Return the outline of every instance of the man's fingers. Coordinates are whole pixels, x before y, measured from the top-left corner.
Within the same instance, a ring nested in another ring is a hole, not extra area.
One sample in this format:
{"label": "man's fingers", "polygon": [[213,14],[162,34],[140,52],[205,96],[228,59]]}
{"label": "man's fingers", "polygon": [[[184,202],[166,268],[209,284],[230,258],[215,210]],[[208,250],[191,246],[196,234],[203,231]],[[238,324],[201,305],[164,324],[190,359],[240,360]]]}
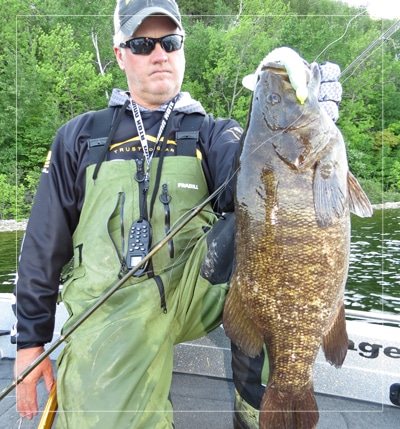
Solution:
{"label": "man's fingers", "polygon": [[[31,419],[38,414],[38,409],[36,387],[40,378],[43,377],[47,389],[49,392],[54,381],[52,365],[49,356],[34,368],[16,387],[17,397],[17,407],[21,417],[25,417]],[[18,377],[25,369],[29,367],[44,350],[42,347],[18,350],[15,365],[15,377]]]}
{"label": "man's fingers", "polygon": [[31,383],[25,383],[23,380],[17,387],[17,407],[21,417],[25,417],[30,420],[38,414],[37,398],[36,393],[36,384],[32,385]]}

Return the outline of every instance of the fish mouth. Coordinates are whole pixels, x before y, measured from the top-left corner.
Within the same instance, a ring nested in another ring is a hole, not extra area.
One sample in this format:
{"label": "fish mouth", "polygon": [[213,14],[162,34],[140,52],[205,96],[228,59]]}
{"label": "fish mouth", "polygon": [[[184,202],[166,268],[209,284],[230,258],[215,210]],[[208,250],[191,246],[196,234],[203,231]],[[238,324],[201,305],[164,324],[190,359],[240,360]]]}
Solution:
{"label": "fish mouth", "polygon": [[[292,113],[292,120],[287,115],[285,119],[280,117],[276,112],[274,115],[274,107],[270,108],[265,108],[265,101],[262,97],[258,96],[255,98],[260,105],[263,119],[268,127],[273,131],[284,130],[298,130],[308,126],[318,120],[319,115],[314,114],[313,109],[308,108],[306,104],[301,105],[296,102],[293,106],[296,106],[296,114]],[[284,65],[276,62],[268,62],[262,66],[261,72],[268,72],[279,78],[283,82],[283,86],[292,88],[288,73]],[[282,89],[277,89],[274,93],[273,87],[269,90],[280,97],[283,104],[285,98],[282,94]]]}
{"label": "fish mouth", "polygon": [[262,71],[268,71],[275,74],[280,75],[286,82],[290,83],[288,73],[284,65],[281,64],[276,62],[269,62],[262,66],[261,72]]}

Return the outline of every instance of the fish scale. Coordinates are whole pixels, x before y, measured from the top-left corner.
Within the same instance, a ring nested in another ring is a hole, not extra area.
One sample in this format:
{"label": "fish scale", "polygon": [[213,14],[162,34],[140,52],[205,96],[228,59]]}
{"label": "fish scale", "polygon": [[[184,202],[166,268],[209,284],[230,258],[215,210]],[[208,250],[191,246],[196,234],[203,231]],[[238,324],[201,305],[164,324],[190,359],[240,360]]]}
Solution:
{"label": "fish scale", "polygon": [[250,356],[259,355],[265,342],[269,360],[269,377],[260,408],[260,429],[314,429],[318,421],[318,411],[313,391],[312,370],[319,349],[322,344],[327,360],[336,366],[340,366],[345,358],[348,342],[345,326],[343,299],[349,261],[350,239],[350,210],[360,216],[371,216],[372,210],[368,198],[348,169],[344,141],[338,129],[318,104],[318,92],[320,80],[318,67],[315,63],[306,71],[308,96],[304,104],[299,103],[284,68],[279,63],[266,63],[259,71],[259,79],[254,92],[248,124],[242,146],[236,183],[235,204],[236,219],[235,266],[224,311],[223,321],[225,332],[237,346]]}

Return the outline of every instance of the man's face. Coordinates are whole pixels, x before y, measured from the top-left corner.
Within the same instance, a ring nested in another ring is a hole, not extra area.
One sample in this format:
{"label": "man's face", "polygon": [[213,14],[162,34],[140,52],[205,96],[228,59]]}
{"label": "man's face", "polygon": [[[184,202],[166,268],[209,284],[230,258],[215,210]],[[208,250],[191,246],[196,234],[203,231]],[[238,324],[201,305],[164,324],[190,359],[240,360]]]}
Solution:
{"label": "man's face", "polygon": [[[129,90],[132,98],[135,102],[150,109],[154,109],[168,101],[179,93],[183,79],[185,67],[185,60],[183,47],[179,50],[168,53],[161,47],[160,43],[156,43],[154,50],[148,55],[133,54],[129,48],[113,48],[120,67],[126,73]],[[167,16],[150,16],[144,20],[132,37],[144,37],[159,38],[171,34],[182,34],[174,23]]]}

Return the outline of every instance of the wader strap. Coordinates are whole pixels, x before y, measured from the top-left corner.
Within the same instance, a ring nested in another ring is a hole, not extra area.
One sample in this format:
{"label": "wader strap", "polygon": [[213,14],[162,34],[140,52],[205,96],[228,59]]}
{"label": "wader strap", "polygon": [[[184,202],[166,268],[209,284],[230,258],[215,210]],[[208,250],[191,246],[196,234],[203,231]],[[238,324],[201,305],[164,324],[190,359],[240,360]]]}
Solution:
{"label": "wader strap", "polygon": [[[113,120],[115,108],[104,109],[94,114],[94,121],[92,127],[93,132],[92,137],[88,142],[89,157],[89,161],[91,164],[90,157],[94,156],[89,153],[95,149],[96,154],[94,155],[96,158],[94,162],[96,165],[93,175],[93,180],[96,180],[101,165],[104,160],[109,149],[110,144],[122,119],[129,101],[127,99],[118,114],[113,124]],[[95,144],[90,145],[94,138]],[[111,132],[109,129],[111,126]],[[108,137],[104,137],[105,134]]]}
{"label": "wader strap", "polygon": [[[116,108],[109,108],[94,112],[91,137],[88,141],[89,163],[90,165],[99,163],[99,159],[104,160],[105,153],[102,158],[102,149],[106,145],[114,120]],[[182,121],[181,130],[176,132],[177,150],[177,154],[181,156],[196,156],[196,146],[199,139],[199,131],[205,116],[196,112],[185,116]],[[123,106],[122,110],[126,110],[126,104],[130,102],[128,100]],[[106,153],[107,149],[103,149]]]}
{"label": "wader strap", "polygon": [[94,112],[93,120],[91,137],[88,141],[89,161],[89,165],[96,164],[100,156],[101,148],[104,147],[111,129],[115,112],[115,108],[107,108],[102,110]]}
{"label": "wader strap", "polygon": [[186,115],[183,119],[180,127],[180,131],[176,132],[177,151],[177,155],[182,156],[196,156],[196,151],[197,145],[199,138],[200,129],[204,120],[204,115],[196,113]]}

